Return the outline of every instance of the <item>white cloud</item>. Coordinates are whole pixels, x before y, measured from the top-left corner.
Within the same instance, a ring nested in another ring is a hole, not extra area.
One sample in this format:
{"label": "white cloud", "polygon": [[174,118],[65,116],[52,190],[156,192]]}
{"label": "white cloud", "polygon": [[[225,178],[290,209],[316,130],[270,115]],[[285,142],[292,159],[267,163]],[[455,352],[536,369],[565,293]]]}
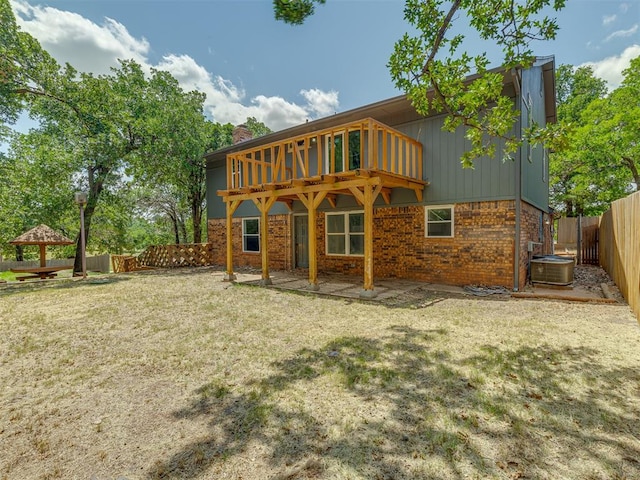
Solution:
{"label": "white cloud", "polygon": [[635,45],[627,47],[620,55],[609,57],[597,62],[588,62],[579,66],[591,66],[595,75],[600,78],[604,79],[607,83],[610,90],[617,88],[620,84],[623,78],[622,72],[630,66],[630,61],[640,55],[640,45]]}
{"label": "white cloud", "polygon": [[132,37],[125,26],[113,19],[107,18],[99,25],[80,15],[50,7],[30,5],[23,0],[10,0],[16,19],[20,28],[35,37],[48,52],[61,64],[70,63],[76,70],[98,74],[105,74],[118,65],[118,59],[132,59],[142,65],[145,70],[152,68],[169,71],[180,83],[185,90],[198,90],[206,94],[205,110],[215,122],[238,124],[246,121],[246,117],[254,117],[275,131],[302,123],[308,120],[331,114],[339,108],[338,93],[334,91],[326,92],[318,89],[300,90],[305,103],[298,105],[278,96],[257,95],[247,101],[246,92],[227,79],[212,74],[188,55],[167,54],[155,66],[149,61],[150,43],[145,39]]}
{"label": "white cloud", "polygon": [[57,60],[63,64],[68,62],[78,70],[98,74],[108,73],[110,68],[118,65],[117,59],[132,59],[143,64],[150,49],[149,43],[144,39],[136,39],[129,34],[125,26],[110,18],[105,18],[104,24],[100,26],[77,14],[49,7],[33,6],[21,1],[11,1],[18,25],[25,31],[35,37],[45,49]]}
{"label": "white cloud", "polygon": [[606,37],[604,41],[607,42],[613,39],[618,38],[624,38],[632,36],[636,33],[638,32],[639,25],[635,24],[634,26],[629,29],[625,30],[619,30],[612,33],[608,36]]}
{"label": "white cloud", "polygon": [[608,26],[615,22],[617,18],[617,15],[613,14],[612,15],[608,15],[604,16],[602,22],[604,26]]}
{"label": "white cloud", "polygon": [[334,91],[327,92],[317,89],[312,89],[308,90],[301,90],[300,93],[306,100],[310,111],[315,113],[319,118],[333,114],[337,111],[339,105],[338,96],[338,92]]}

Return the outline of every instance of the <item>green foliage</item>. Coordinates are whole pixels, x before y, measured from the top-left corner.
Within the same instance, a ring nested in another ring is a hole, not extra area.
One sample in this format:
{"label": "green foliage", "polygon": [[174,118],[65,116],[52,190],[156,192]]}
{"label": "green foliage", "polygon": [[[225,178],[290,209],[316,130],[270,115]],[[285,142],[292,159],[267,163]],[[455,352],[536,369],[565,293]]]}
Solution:
{"label": "green foliage", "polygon": [[[502,75],[488,72],[489,59],[485,53],[473,56],[461,50],[465,39],[463,35],[451,33],[454,22],[460,17],[466,17],[482,39],[502,47],[504,69],[530,66],[534,57],[530,44],[533,40],[547,40],[555,38],[558,27],[554,19],[540,14],[547,7],[552,6],[556,11],[564,7],[564,1],[538,0],[517,1],[513,0],[407,0],[405,6],[405,18],[418,32],[415,36],[405,35],[396,44],[388,65],[396,86],[406,92],[418,112],[425,115],[435,112],[445,112],[447,116],[444,127],[449,132],[463,126],[472,145],[462,156],[461,161],[464,167],[472,167],[475,159],[485,156],[493,157],[496,153],[494,138],[503,138],[504,144],[503,157],[508,158],[525,140],[532,144],[555,141],[559,130],[534,126],[525,131],[522,139],[513,134],[513,127],[519,113],[514,107],[511,99],[502,93]],[[468,82],[467,77],[475,72],[478,77]]]}
{"label": "green foliage", "polygon": [[314,13],[315,9],[315,3],[320,4],[324,4],[326,0],[273,0],[273,6],[276,20],[277,19],[293,25],[302,25],[306,19]]}
{"label": "green foliage", "polygon": [[640,73],[640,57],[631,61],[630,67],[624,72],[624,80],[619,87],[607,95],[605,82],[594,77],[593,72],[589,67],[574,69],[569,66],[562,66],[557,70],[558,100],[558,120],[569,133],[567,144],[552,154],[550,168],[552,187],[551,191],[552,205],[564,215],[571,216],[580,214],[597,215],[608,209],[610,202],[625,196],[637,189],[640,182],[640,150],[637,139],[637,133],[640,129],[640,106],[637,100],[640,96],[638,77]]}
{"label": "green foliage", "polygon": [[[463,50],[465,36],[454,32],[454,25],[466,18],[482,40],[500,46],[503,54],[502,64],[505,70],[531,66],[534,57],[530,43],[537,40],[550,40],[555,38],[558,27],[555,19],[542,14],[544,10],[550,7],[557,11],[564,7],[565,0],[405,0],[404,17],[415,29],[416,35],[405,34],[395,45],[388,67],[395,85],[406,93],[419,113],[426,115],[436,112],[446,112],[445,130],[452,131],[463,126],[472,146],[460,158],[464,167],[473,167],[475,159],[486,156],[493,157],[496,153],[496,138],[504,139],[503,158],[509,158],[524,141],[532,145],[544,143],[550,145],[558,143],[562,137],[562,131],[556,127],[542,127],[533,125],[525,129],[521,138],[514,134],[514,125],[519,115],[510,98],[502,94],[502,75],[487,72],[490,60],[485,53],[473,56]],[[300,24],[313,13],[314,1],[274,0],[275,18],[293,24]],[[473,73],[478,74],[470,82],[466,78]]]}
{"label": "green foliage", "polygon": [[55,138],[36,131],[23,135],[15,135],[12,140],[10,150],[7,155],[0,156],[0,230],[3,234],[0,238],[0,251],[9,256],[15,252],[15,247],[7,243],[13,238],[42,223],[46,224],[73,237],[66,228],[69,224],[69,219],[78,211],[73,202],[72,158],[65,150],[65,146]]}
{"label": "green foliage", "polygon": [[258,121],[255,117],[248,117],[244,124],[252,134],[253,138],[256,138],[272,133],[272,130],[263,123]]}

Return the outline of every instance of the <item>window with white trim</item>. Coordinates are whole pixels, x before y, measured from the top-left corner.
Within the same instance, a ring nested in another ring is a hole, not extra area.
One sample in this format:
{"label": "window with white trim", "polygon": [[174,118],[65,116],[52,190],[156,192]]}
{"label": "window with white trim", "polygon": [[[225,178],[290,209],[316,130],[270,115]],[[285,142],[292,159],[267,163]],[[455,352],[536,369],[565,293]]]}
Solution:
{"label": "window with white trim", "polygon": [[327,255],[339,255],[362,256],[364,253],[364,214],[361,210],[354,212],[326,213],[326,249]]}
{"label": "window with white trim", "polygon": [[242,236],[243,252],[260,252],[260,233],[259,218],[243,218],[242,223]]}
{"label": "window with white trim", "polygon": [[231,184],[231,188],[239,188],[243,187],[243,171],[242,164],[235,160],[232,164]]}
{"label": "window with white trim", "polygon": [[447,205],[443,206],[425,206],[425,237],[431,237],[450,238],[454,236],[454,207],[451,205]]}

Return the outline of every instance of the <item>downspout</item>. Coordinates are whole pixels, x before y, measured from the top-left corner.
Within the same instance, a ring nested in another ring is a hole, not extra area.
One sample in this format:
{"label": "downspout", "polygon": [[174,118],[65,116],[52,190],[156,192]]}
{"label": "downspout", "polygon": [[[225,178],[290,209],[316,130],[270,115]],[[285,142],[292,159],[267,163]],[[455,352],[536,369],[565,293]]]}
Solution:
{"label": "downspout", "polygon": [[[513,291],[519,291],[520,258],[521,248],[520,244],[521,226],[521,173],[522,147],[520,147],[517,152],[515,160],[515,167],[514,171],[515,179],[515,190],[514,194],[515,206],[514,251]],[[516,96],[516,100],[519,107],[520,115],[520,120],[516,128],[516,132],[517,138],[522,138],[522,125],[523,119],[522,110],[522,94],[520,81],[521,75],[521,68],[512,69],[512,74]]]}

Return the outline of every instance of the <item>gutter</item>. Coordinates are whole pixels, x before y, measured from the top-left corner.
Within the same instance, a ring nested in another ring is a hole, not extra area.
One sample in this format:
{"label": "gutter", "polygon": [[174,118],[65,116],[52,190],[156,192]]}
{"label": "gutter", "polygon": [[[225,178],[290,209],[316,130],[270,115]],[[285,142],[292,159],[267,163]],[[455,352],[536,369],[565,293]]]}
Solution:
{"label": "gutter", "polygon": [[[522,192],[521,177],[522,147],[518,149],[515,161],[515,196],[515,216],[514,251],[513,291],[518,293],[519,289],[520,256],[521,250],[520,242],[521,230],[521,208]],[[523,106],[522,93],[521,88],[518,88],[517,97],[520,113],[520,121],[518,122],[517,131],[518,138],[522,138]],[[522,70],[518,67],[513,74],[515,78],[520,79]],[[520,87],[520,81],[517,86]]]}

